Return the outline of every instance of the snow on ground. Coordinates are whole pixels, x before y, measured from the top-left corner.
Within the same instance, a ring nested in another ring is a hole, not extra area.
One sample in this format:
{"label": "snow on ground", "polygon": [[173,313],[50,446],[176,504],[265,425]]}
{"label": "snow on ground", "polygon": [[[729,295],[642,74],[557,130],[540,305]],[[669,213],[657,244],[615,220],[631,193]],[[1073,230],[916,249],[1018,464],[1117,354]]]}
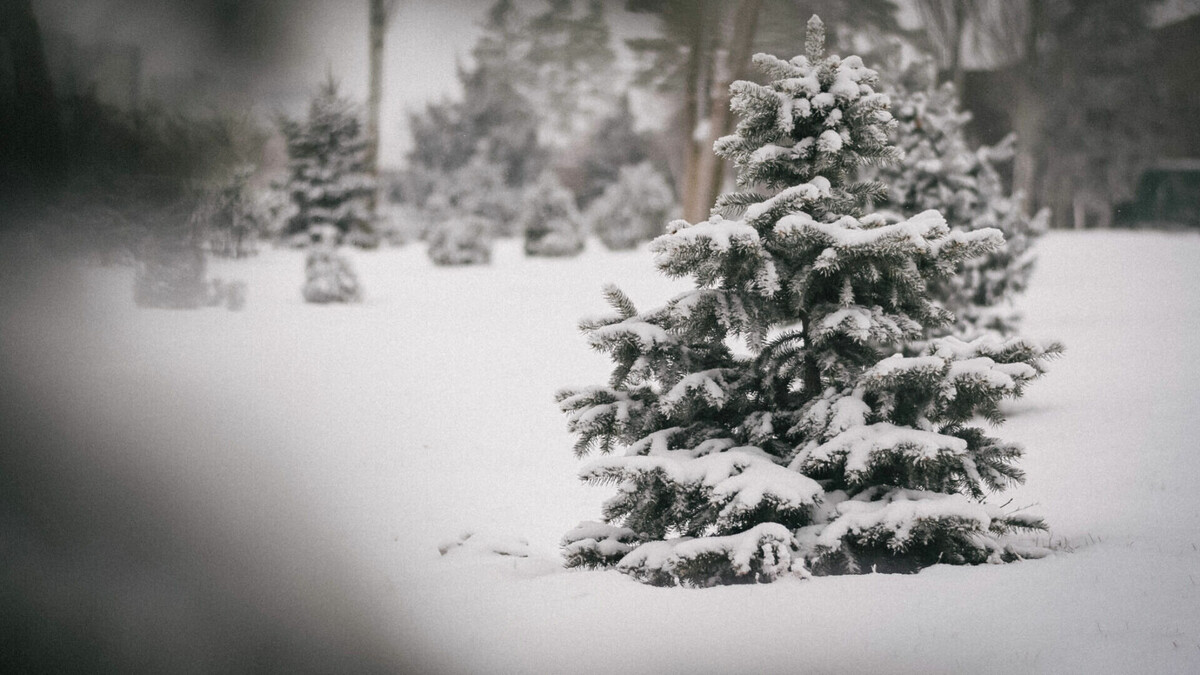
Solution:
{"label": "snow on ground", "polygon": [[1028,335],[1062,339],[1069,351],[1011,412],[998,436],[1026,443],[1028,484],[1004,496],[1044,514],[1064,552],[1043,560],[972,568],[937,566],[914,576],[872,575],[700,590],[647,588],[617,573],[561,570],[556,543],[578,520],[595,519],[609,490],[578,484],[571,440],[552,397],[560,387],[604,382],[610,368],[574,328],[579,319],[607,311],[599,292],[614,280],[643,308],[659,303],[687,284],[658,277],[647,250],[610,254],[594,243],[576,260],[525,259],[517,242],[501,242],[490,267],[433,268],[419,246],[350,253],[364,287],[365,303],[348,307],[309,306],[301,300],[302,253],[271,249],[248,261],[213,261],[209,275],[247,281],[250,295],[242,312],[139,310],[132,305],[131,274],[127,268],[82,268],[54,283],[82,290],[62,312],[43,312],[35,300],[7,311],[0,346],[13,380],[77,422],[80,438],[118,438],[95,463],[122,467],[163,496],[163,505],[260,552],[252,564],[276,566],[300,592],[342,594],[415,671],[431,672],[823,673],[1200,672],[1200,361],[1191,348],[1200,329],[1200,237],[1189,234],[1056,231],[1039,243],[1040,261],[1026,304]]}

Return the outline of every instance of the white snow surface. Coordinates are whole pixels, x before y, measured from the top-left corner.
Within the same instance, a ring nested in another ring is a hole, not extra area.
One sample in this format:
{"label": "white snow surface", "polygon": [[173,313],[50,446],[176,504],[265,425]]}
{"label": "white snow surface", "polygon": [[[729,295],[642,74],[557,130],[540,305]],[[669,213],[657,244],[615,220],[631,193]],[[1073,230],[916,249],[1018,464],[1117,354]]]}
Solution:
{"label": "white snow surface", "polygon": [[[120,438],[96,464],[123,467],[160,491],[167,505],[280,559],[312,589],[354,587],[362,610],[417,672],[486,673],[1057,673],[1200,672],[1200,362],[1200,235],[1121,232],[1051,232],[1038,243],[1039,263],[1023,305],[1028,336],[1062,339],[1068,350],[1020,401],[1005,406],[1008,422],[994,435],[1025,445],[1028,483],[1000,498],[1045,516],[1062,551],[1045,559],[981,567],[935,566],[916,575],[844,576],[700,590],[649,588],[617,572],[563,570],[557,542],[580,521],[595,520],[612,487],[585,487],[554,393],[564,387],[604,383],[612,367],[575,329],[579,317],[605,312],[601,286],[615,281],[641,306],[656,306],[688,287],[657,273],[649,249],[609,253],[594,243],[577,259],[526,259],[515,241],[499,241],[491,266],[434,268],[419,245],[349,254],[364,286],[364,303],[347,307],[310,306],[302,300],[303,252],[269,249],[249,260],[211,262],[209,276],[246,280],[249,293],[244,311],[135,309],[129,268],[75,267],[45,275],[51,285],[6,289],[0,351],[6,371],[28,396],[55,401],[63,416],[79,421],[81,454],[91,438]],[[17,301],[65,288],[66,305]],[[707,228],[718,246],[737,231],[722,224]]]}

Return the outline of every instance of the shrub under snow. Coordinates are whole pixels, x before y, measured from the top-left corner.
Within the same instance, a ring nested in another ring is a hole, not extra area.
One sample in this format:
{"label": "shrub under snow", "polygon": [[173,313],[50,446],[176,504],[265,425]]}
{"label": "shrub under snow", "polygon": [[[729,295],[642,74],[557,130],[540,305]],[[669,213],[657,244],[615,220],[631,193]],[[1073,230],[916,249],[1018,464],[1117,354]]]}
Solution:
{"label": "shrub under snow", "polygon": [[583,250],[585,241],[581,226],[581,218],[575,206],[573,195],[559,183],[552,173],[547,172],[526,192],[524,204],[517,221],[519,229],[524,233],[524,249],[527,255],[556,257],[577,255]]}
{"label": "shrub under snow", "polygon": [[443,221],[434,227],[428,238],[428,256],[437,265],[460,265],[487,264],[491,261],[492,244],[491,223],[483,218],[472,216],[464,216]]}
{"label": "shrub under snow", "polygon": [[617,181],[609,185],[587,210],[591,230],[607,248],[617,250],[634,248],[640,243],[650,240],[664,233],[666,224],[676,206],[673,193],[665,178],[648,162],[621,168]]}
{"label": "shrub under snow", "polygon": [[307,254],[305,266],[306,281],[303,287],[303,296],[307,302],[319,304],[358,302],[361,298],[361,289],[358,279],[347,258],[330,245],[326,244],[315,245]]}

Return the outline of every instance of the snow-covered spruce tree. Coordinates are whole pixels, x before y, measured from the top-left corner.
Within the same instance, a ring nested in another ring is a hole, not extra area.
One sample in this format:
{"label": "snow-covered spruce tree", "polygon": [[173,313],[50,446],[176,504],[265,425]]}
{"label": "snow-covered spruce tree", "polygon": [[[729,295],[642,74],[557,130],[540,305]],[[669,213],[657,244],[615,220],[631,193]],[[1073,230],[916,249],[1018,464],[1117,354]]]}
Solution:
{"label": "snow-covered spruce tree", "polygon": [[286,141],[288,156],[288,175],[285,189],[298,209],[289,220],[283,234],[298,241],[308,240],[306,236],[313,228],[323,225],[335,226],[341,240],[362,245],[373,245],[379,243],[372,231],[368,201],[375,186],[366,165],[367,139],[358,108],[352,101],[339,95],[337,84],[331,75],[311,102],[307,120],[300,122],[283,118],[278,124]]}
{"label": "snow-covered spruce tree", "polygon": [[583,145],[582,155],[578,168],[581,173],[582,186],[575,192],[581,208],[588,208],[605,190],[619,179],[619,173],[624,167],[643,163],[649,159],[648,150],[653,142],[648,134],[638,132],[634,127],[634,118],[628,94],[618,97],[615,110],[598,124],[597,128],[589,135]]}
{"label": "snow-covered spruce tree", "polygon": [[521,191],[506,185],[503,166],[489,161],[482,155],[478,155],[465,165],[448,173],[437,175],[431,188],[432,193],[426,201],[427,217],[432,221],[468,218],[488,220],[490,224],[485,231],[500,236],[512,235],[521,199]]}
{"label": "snow-covered spruce tree", "polygon": [[[659,268],[670,276],[692,276],[697,288],[643,313],[614,286],[605,292],[617,315],[581,324],[594,348],[610,354],[616,365],[608,385],[561,391],[558,399],[577,438],[576,453],[605,453],[580,471],[585,482],[618,485],[599,522],[585,522],[563,538],[568,566],[614,567],[647,583],[702,586],[772,580],[787,574],[906,570],[938,562],[973,563],[1011,559],[1018,554],[998,539],[1008,531],[1043,527],[1040,519],[983,504],[986,493],[1022,479],[1019,447],[988,436],[972,420],[1001,421],[997,405],[1041,373],[1040,361],[1057,349],[1022,341],[933,339],[921,357],[898,356],[902,342],[951,319],[927,294],[928,280],[951,273],[962,260],[998,249],[1003,240],[998,230],[951,231],[935,211],[892,224],[861,211],[864,198],[879,195],[879,186],[847,181],[858,164],[891,159],[889,98],[876,92],[877,76],[856,57],[824,56],[823,25],[815,16],[810,22],[805,55],[786,61],[760,53],[754,60],[773,80],[769,85],[736,82],[731,105],[741,118],[734,134],[717,142],[717,153],[736,162],[740,192],[722,195],[708,222],[675,221],[652,245]],[[749,353],[734,351],[740,338]]]}
{"label": "snow-covered spruce tree", "polygon": [[587,212],[591,230],[607,248],[619,250],[632,248],[661,234],[666,223],[676,205],[673,192],[665,179],[648,161],[621,168],[617,180],[606,188],[599,198],[593,201]]}
{"label": "snow-covered spruce tree", "polygon": [[451,217],[436,223],[428,237],[429,243],[427,251],[430,258],[435,264],[444,266],[486,264],[490,262],[492,250],[492,224],[482,217],[471,215]]}
{"label": "snow-covered spruce tree", "polygon": [[305,272],[306,281],[301,291],[306,301],[314,304],[351,303],[361,301],[361,288],[357,277],[348,259],[336,249],[337,232],[329,225],[318,228],[314,234],[315,242],[306,255]]}
{"label": "snow-covered spruce tree", "polygon": [[1006,334],[1014,332],[1020,319],[1012,308],[1013,299],[1026,289],[1035,258],[1032,248],[1037,237],[1045,230],[1049,215],[1045,209],[1032,219],[1024,211],[1021,195],[1010,195],[995,164],[1012,158],[1015,137],[1009,136],[1001,144],[971,149],[963,130],[971,115],[960,109],[958,94],[951,82],[936,87],[934,67],[930,62],[916,62],[899,79],[892,95],[897,126],[893,137],[904,158],[867,173],[889,186],[888,199],[876,205],[897,212],[898,217],[908,217],[929,209],[940,211],[950,226],[970,230],[992,227],[1002,231],[1007,245],[980,257],[964,261],[956,274],[937,280],[932,288],[933,296],[956,315],[956,323],[936,329],[935,333],[976,335],[982,330],[996,330]]}
{"label": "snow-covered spruce tree", "polygon": [[202,247],[203,231],[196,220],[197,206],[202,200],[192,190],[183,190],[177,186],[164,186],[161,191],[166,197],[166,203],[148,206],[147,210],[153,217],[152,227],[144,227],[143,234],[134,247],[135,271],[133,290],[135,305],[145,308],[192,309],[204,306],[208,301],[209,283],[206,278],[207,261]]}
{"label": "snow-covered spruce tree", "polygon": [[197,220],[197,224],[206,234],[209,250],[214,256],[240,258],[256,253],[255,239],[265,229],[267,218],[249,185],[249,181],[254,171],[254,166],[242,166],[235,169],[227,179],[208,190],[201,201],[193,217]]}
{"label": "snow-covered spruce tree", "polygon": [[558,257],[578,255],[583,249],[585,241],[581,225],[581,218],[575,205],[574,196],[547,170],[525,194],[521,210],[517,219],[517,226],[524,234],[524,250],[527,255]]}
{"label": "snow-covered spruce tree", "polygon": [[209,285],[206,279],[206,260],[198,238],[193,236],[178,236],[171,232],[147,237],[137,249],[134,285],[134,300],[138,307],[178,309],[193,309],[207,304]]}

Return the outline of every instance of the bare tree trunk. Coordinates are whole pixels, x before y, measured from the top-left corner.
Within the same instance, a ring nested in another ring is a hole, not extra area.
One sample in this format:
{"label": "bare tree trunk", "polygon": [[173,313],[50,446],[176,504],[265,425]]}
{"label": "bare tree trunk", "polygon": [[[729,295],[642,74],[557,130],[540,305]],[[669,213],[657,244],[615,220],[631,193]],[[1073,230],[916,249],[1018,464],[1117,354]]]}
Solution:
{"label": "bare tree trunk", "polygon": [[708,138],[702,149],[697,170],[697,188],[690,202],[685,203],[687,219],[692,222],[705,219],[720,190],[724,171],[724,161],[712,152],[713,143],[730,132],[733,118],[730,108],[730,85],[735,81],[746,77],[750,62],[754,36],[756,31],[761,0],[740,0],[734,10],[733,34],[725,54],[725,63],[717,65],[710,95],[711,103],[708,121]]}
{"label": "bare tree trunk", "polygon": [[966,34],[967,13],[966,0],[953,0],[953,23],[951,27],[950,72],[955,89],[960,97],[964,96],[965,88],[965,68],[963,62],[964,42]]}
{"label": "bare tree trunk", "polygon": [[49,75],[38,24],[30,0],[0,0],[0,121],[0,197],[0,202],[22,195],[27,191],[46,191],[62,174],[66,165],[66,157],[56,101]]}
{"label": "bare tree trunk", "polygon": [[384,42],[388,18],[388,9],[385,5],[385,0],[370,0],[369,23],[369,86],[367,132],[368,137],[367,160],[368,173],[376,183],[369,199],[369,211],[373,219],[376,215],[378,194],[378,170],[380,109],[382,93],[382,73]]}
{"label": "bare tree trunk", "polygon": [[[1041,0],[1028,0],[1023,49],[1014,120],[1014,130],[1018,136],[1013,167],[1013,190],[1020,193],[1024,201],[1023,205],[1028,213],[1035,213],[1042,205],[1036,190],[1037,182],[1037,161],[1034,149],[1040,141],[1041,129],[1041,107],[1043,103],[1033,84],[1033,74],[1039,66],[1037,49],[1038,35],[1041,25]],[[1052,222],[1062,215],[1051,213]]]}
{"label": "bare tree trunk", "polygon": [[710,59],[709,51],[706,47],[707,29],[712,22],[708,19],[707,6],[702,4],[698,10],[700,16],[692,36],[685,72],[684,106],[680,125],[683,131],[684,159],[682,177],[677,187],[680,201],[684,208],[684,218],[693,223],[696,219],[691,209],[698,187],[698,169],[703,149],[695,136],[700,117],[700,99],[702,88],[702,83],[706,78],[705,62]]}

